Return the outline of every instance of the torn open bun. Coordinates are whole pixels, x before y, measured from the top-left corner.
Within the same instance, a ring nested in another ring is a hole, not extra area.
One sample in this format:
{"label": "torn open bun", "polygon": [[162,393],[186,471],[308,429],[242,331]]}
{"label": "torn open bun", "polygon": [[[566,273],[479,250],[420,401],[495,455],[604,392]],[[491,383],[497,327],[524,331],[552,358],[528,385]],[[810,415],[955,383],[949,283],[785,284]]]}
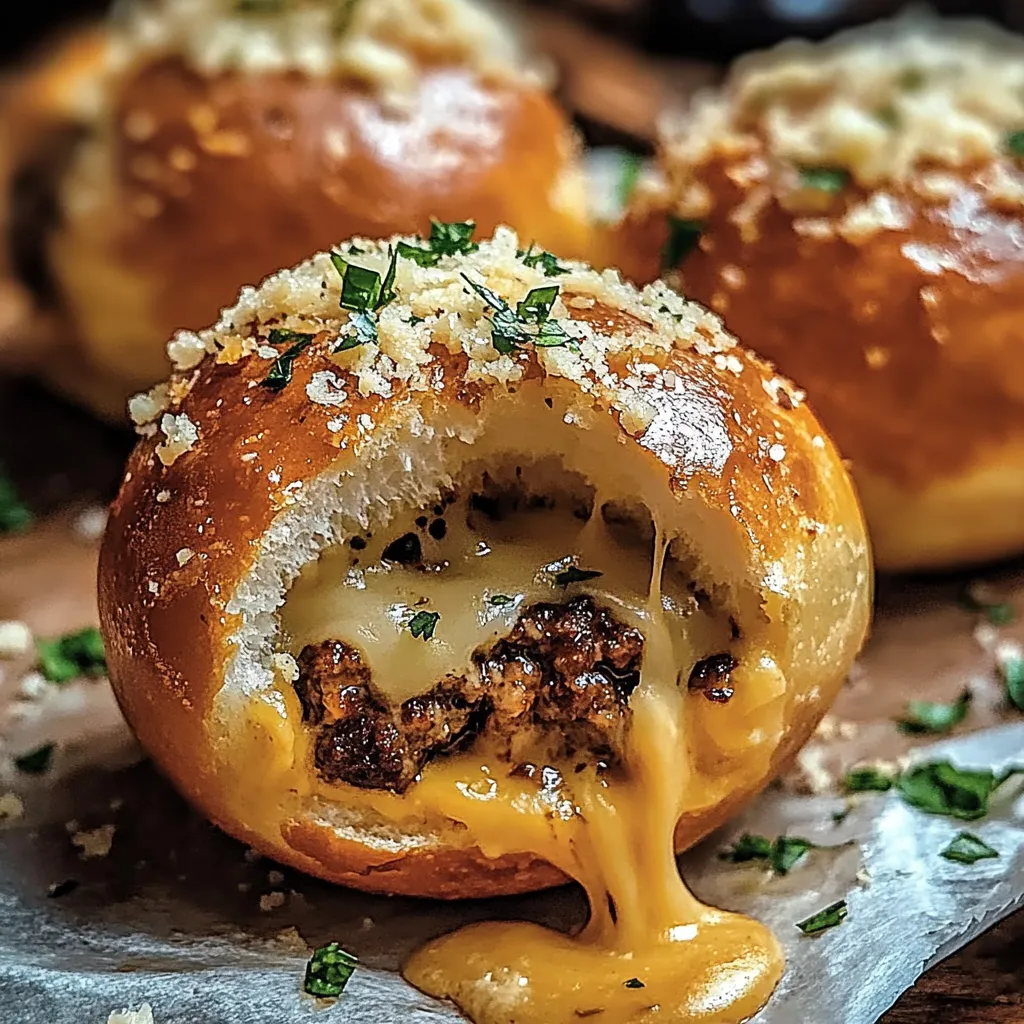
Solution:
{"label": "torn open bun", "polygon": [[663,809],[683,848],[734,812],[784,766],[824,712],[864,638],[870,606],[870,561],[858,504],[835,450],[790,384],[733,342],[716,317],[657,283],[639,291],[620,279],[527,247],[501,228],[478,246],[463,235],[437,260],[424,240],[355,241],[248,288],[212,329],[178,336],[168,350],[179,369],[170,382],[131,403],[142,434],[111,516],[101,558],[100,603],[112,683],[137,736],[183,793],[223,828],[277,859],[329,879],[372,890],[452,897],[509,893],[551,884],[572,872],[548,843],[552,830],[573,827],[576,788],[633,769],[626,754],[633,715],[653,707],[675,723],[671,749],[644,753],[690,775],[684,806]]}
{"label": "torn open bun", "polygon": [[64,320],[36,361],[41,373],[104,413],[122,414],[126,397],[166,376],[163,346],[173,330],[210,324],[239,288],[342,238],[428,231],[432,220],[476,219],[483,231],[510,222],[525,237],[574,255],[585,246],[584,186],[576,162],[576,137],[508,25],[474,0],[316,0],[301,4],[239,4],[229,0],[131,0],[106,28],[92,68],[93,109],[73,112],[25,157],[39,164],[56,134],[67,142],[59,167],[36,167],[37,186],[48,190],[48,222],[22,225],[48,281],[38,297],[43,312],[59,311]]}

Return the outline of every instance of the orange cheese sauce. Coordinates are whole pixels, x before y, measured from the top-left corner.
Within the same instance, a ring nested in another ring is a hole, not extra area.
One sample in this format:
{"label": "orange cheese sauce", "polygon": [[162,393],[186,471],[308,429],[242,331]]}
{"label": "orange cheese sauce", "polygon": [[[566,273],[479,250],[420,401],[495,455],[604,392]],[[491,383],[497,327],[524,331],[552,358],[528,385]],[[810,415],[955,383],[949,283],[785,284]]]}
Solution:
{"label": "orange cheese sauce", "polygon": [[[780,710],[778,673],[768,657],[745,657],[742,640],[732,645],[746,665],[743,686],[728,706],[714,706],[685,687],[691,665],[729,643],[728,615],[721,609],[680,615],[678,598],[665,593],[679,586],[664,569],[668,543],[656,523],[652,557],[621,549],[598,513],[581,525],[543,515],[544,529],[531,535],[530,523],[517,523],[517,537],[508,539],[516,557],[506,565],[498,537],[490,538],[495,556],[475,561],[488,564],[487,585],[502,592],[535,597],[516,561],[544,562],[557,553],[572,552],[580,566],[600,567],[606,574],[584,586],[645,634],[641,680],[630,699],[631,718],[621,765],[607,771],[559,765],[562,778],[550,791],[509,773],[483,740],[465,752],[434,761],[405,795],[366,791],[363,801],[388,817],[439,815],[464,825],[468,842],[490,856],[526,852],[545,858],[584,887],[590,906],[590,920],[578,934],[568,935],[528,923],[483,922],[439,938],[414,954],[403,968],[406,979],[429,995],[453,1001],[477,1024],[575,1024],[581,1019],[613,1024],[638,1021],[739,1022],[753,1015],[769,998],[784,969],[782,951],[769,929],[751,919],[705,906],[691,894],[680,877],[675,860],[675,830],[682,815],[715,804],[764,773],[772,744],[751,739],[773,736]],[[353,621],[357,600],[372,608],[375,588],[404,587],[403,578],[367,577],[363,590],[329,599],[316,577],[339,577],[338,567],[321,561],[321,568],[296,585],[281,619],[295,641],[335,634]],[[441,624],[454,630],[456,603],[472,610],[472,581],[459,569],[451,585],[459,587]],[[467,612],[463,644],[476,644],[489,627]],[[394,655],[381,624],[377,654]],[[324,782],[317,793],[328,800],[332,786]]]}

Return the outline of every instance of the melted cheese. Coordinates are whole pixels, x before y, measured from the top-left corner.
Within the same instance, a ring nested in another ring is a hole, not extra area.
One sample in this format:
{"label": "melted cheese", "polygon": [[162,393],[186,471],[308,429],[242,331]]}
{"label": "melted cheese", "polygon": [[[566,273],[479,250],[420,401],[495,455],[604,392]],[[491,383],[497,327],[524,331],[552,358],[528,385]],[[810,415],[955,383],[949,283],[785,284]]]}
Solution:
{"label": "melted cheese", "polygon": [[[746,671],[747,687],[763,696],[717,708],[685,688],[686,677],[695,660],[729,647],[729,616],[698,611],[665,561],[667,538],[657,529],[653,556],[623,543],[595,513],[585,525],[564,512],[526,513],[505,526],[461,518],[453,511],[446,516],[451,533],[447,569],[427,577],[403,568],[364,573],[361,585],[343,583],[352,557],[338,551],[321,559],[293,588],[281,618],[294,646],[357,630],[380,685],[387,675],[392,698],[433,684],[448,670],[464,671],[474,647],[507,631],[523,603],[552,598],[550,579],[538,569],[571,555],[578,566],[603,571],[604,576],[572,587],[592,594],[646,636],[641,681],[630,701],[632,715],[622,771],[564,771],[549,788],[511,775],[483,741],[460,754],[434,761],[407,794],[367,793],[369,804],[392,820],[429,812],[464,824],[469,842],[491,857],[527,851],[548,860],[584,886],[591,908],[589,924],[571,937],[528,923],[480,923],[434,941],[412,957],[403,969],[407,979],[430,995],[453,1000],[478,1024],[572,1024],[591,1017],[607,1024],[651,1020],[726,1022],[746,1019],[767,1001],[783,970],[782,952],[769,930],[751,919],[705,907],[686,889],[674,859],[676,824],[686,812],[718,803],[737,788],[766,773],[769,744],[756,740],[772,732],[781,689],[777,671],[768,657]],[[435,640],[425,645],[396,624],[395,608],[416,593],[429,598],[429,607],[442,613]],[[496,592],[516,600],[492,616],[486,602]],[[321,783],[318,795],[327,800],[334,787]],[[708,707],[720,713],[710,726]]]}

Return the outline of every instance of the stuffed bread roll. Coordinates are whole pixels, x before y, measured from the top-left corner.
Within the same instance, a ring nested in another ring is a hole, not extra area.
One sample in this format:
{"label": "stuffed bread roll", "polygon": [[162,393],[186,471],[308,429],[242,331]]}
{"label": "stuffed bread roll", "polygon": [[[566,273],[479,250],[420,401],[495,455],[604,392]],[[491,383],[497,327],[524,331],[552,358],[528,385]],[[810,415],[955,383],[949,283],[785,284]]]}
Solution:
{"label": "stuffed bread roll", "polygon": [[[271,856],[322,877],[372,891],[454,897],[520,892],[577,877],[591,894],[594,949],[635,948],[666,970],[664,1000],[687,1001],[714,970],[724,942],[749,951],[751,977],[722,1006],[755,1010],[779,975],[775,941],[755,923],[699,908],[678,881],[673,856],[737,810],[788,762],[827,707],[863,640],[869,614],[871,565],[858,505],[836,451],[790,384],[737,345],[713,315],[656,283],[642,290],[520,243],[507,228],[434,262],[425,240],[354,241],[245,290],[212,330],[180,334],[168,349],[178,369],[169,382],[131,402],[144,437],[131,458],[101,552],[100,605],[114,690],[141,741],[183,793],[223,828]],[[479,1019],[491,1019],[478,977],[495,967],[448,949],[412,972],[425,989],[452,995]],[[536,952],[534,993],[561,990],[542,973],[589,953],[503,932],[479,948]],[[720,938],[668,953],[677,924],[700,922]],[[518,1020],[560,1020],[564,1004],[537,1003]],[[680,990],[680,956],[692,969],[694,989]],[[446,971],[461,963],[467,990]]]}
{"label": "stuffed bread roll", "polygon": [[870,525],[877,563],[888,569],[942,568],[1024,552],[1024,100],[1024,49],[1019,38],[979,24],[913,19],[851,31],[823,44],[790,44],[739,63],[723,89],[699,98],[685,117],[667,125],[661,142],[660,177],[637,195],[612,258],[634,279],[648,281],[664,273],[693,297],[713,307],[743,340],[799,383],[852,467]]}
{"label": "stuffed bread roll", "polygon": [[[47,377],[109,415],[121,415],[128,395],[166,376],[163,347],[173,330],[210,324],[244,281],[254,281],[344,237],[429,231],[431,220],[477,219],[483,230],[509,222],[527,239],[576,255],[585,247],[584,187],[576,165],[576,137],[508,25],[473,0],[286,0],[241,4],[231,0],[134,0],[119,7],[94,54],[88,98],[23,155],[43,196],[18,223],[22,261],[31,263],[41,312],[58,311],[65,318],[50,347],[38,346],[36,364]],[[57,167],[40,148],[57,134],[64,142]],[[67,75],[78,79],[80,64],[67,61]]]}

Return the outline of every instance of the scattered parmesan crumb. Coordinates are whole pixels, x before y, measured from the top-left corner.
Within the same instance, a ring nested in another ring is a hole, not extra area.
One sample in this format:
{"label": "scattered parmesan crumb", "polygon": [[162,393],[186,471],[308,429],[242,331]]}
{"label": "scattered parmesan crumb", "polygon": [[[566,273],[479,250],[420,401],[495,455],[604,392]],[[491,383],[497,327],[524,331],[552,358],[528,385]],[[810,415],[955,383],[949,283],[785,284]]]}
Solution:
{"label": "scattered parmesan crumb", "polygon": [[170,490],[165,489],[158,492],[155,499],[157,503],[165,503],[171,500],[171,494]]}
{"label": "scattered parmesan crumb", "polygon": [[32,648],[33,638],[31,630],[26,623],[16,620],[0,621],[0,658],[16,658],[27,654]]}
{"label": "scattered parmesan crumb", "polygon": [[776,462],[780,462],[786,457],[786,449],[783,445],[776,443],[769,448],[768,453],[770,459]]}
{"label": "scattered parmesan crumb", "polygon": [[169,384],[161,383],[150,390],[133,396],[128,403],[130,417],[138,428],[153,422],[169,407]]}
{"label": "scattered parmesan crumb", "polygon": [[95,541],[101,538],[105,530],[108,517],[108,509],[98,506],[85,509],[75,518],[73,526],[74,531],[82,540]]}
{"label": "scattered parmesan crumb", "polygon": [[16,794],[12,792],[8,792],[0,795],[0,822],[7,821],[14,821],[20,819],[24,813],[24,805],[22,799]]}
{"label": "scattered parmesan crumb", "polygon": [[294,683],[299,677],[299,669],[295,659],[291,654],[285,653],[275,653],[271,659],[274,669],[282,678],[286,683]]}
{"label": "scattered parmesan crumb", "polygon": [[268,884],[275,886],[281,885],[285,879],[284,873],[278,870],[269,870],[267,877]]}
{"label": "scattered parmesan crumb", "polygon": [[818,795],[825,793],[832,789],[835,780],[832,774],[825,766],[826,749],[818,743],[808,743],[796,756],[796,770],[790,773],[785,780],[786,785],[794,792]]}
{"label": "scattered parmesan crumb", "polygon": [[339,406],[345,403],[348,397],[342,386],[341,382],[335,373],[326,370],[315,372],[305,389],[307,397],[314,403],[325,406]]}
{"label": "scattered parmesan crumb", "polygon": [[109,854],[112,847],[116,826],[112,824],[107,824],[91,830],[72,830],[70,835],[71,841],[79,850],[79,854],[82,859],[104,858]]}
{"label": "scattered parmesan crumb", "polygon": [[857,884],[863,888],[870,887],[872,879],[869,870],[863,865],[856,873],[855,877]]}
{"label": "scattered parmesan crumb", "polygon": [[183,547],[177,551],[175,556],[179,567],[183,567],[194,557],[195,553],[191,548]]}
{"label": "scattered parmesan crumb", "polygon": [[260,896],[259,903],[259,907],[262,912],[268,913],[281,907],[286,901],[286,896],[284,892],[277,890]]}
{"label": "scattered parmesan crumb", "polygon": [[152,1008],[148,1002],[143,1002],[137,1010],[127,1008],[110,1012],[106,1024],[154,1024],[154,1020]]}
{"label": "scattered parmesan crumb", "polygon": [[373,929],[375,926],[375,920],[371,917],[363,917],[361,925],[362,929],[366,931]]}
{"label": "scattered parmesan crumb", "polygon": [[161,462],[166,466],[170,466],[182,455],[190,450],[198,439],[198,429],[186,414],[175,414],[165,413],[161,421],[160,428],[167,440],[156,447],[156,453]]}
{"label": "scattered parmesan crumb", "polygon": [[41,673],[33,671],[25,674],[19,682],[18,693],[21,698],[31,701],[43,699],[51,693],[51,684]]}

